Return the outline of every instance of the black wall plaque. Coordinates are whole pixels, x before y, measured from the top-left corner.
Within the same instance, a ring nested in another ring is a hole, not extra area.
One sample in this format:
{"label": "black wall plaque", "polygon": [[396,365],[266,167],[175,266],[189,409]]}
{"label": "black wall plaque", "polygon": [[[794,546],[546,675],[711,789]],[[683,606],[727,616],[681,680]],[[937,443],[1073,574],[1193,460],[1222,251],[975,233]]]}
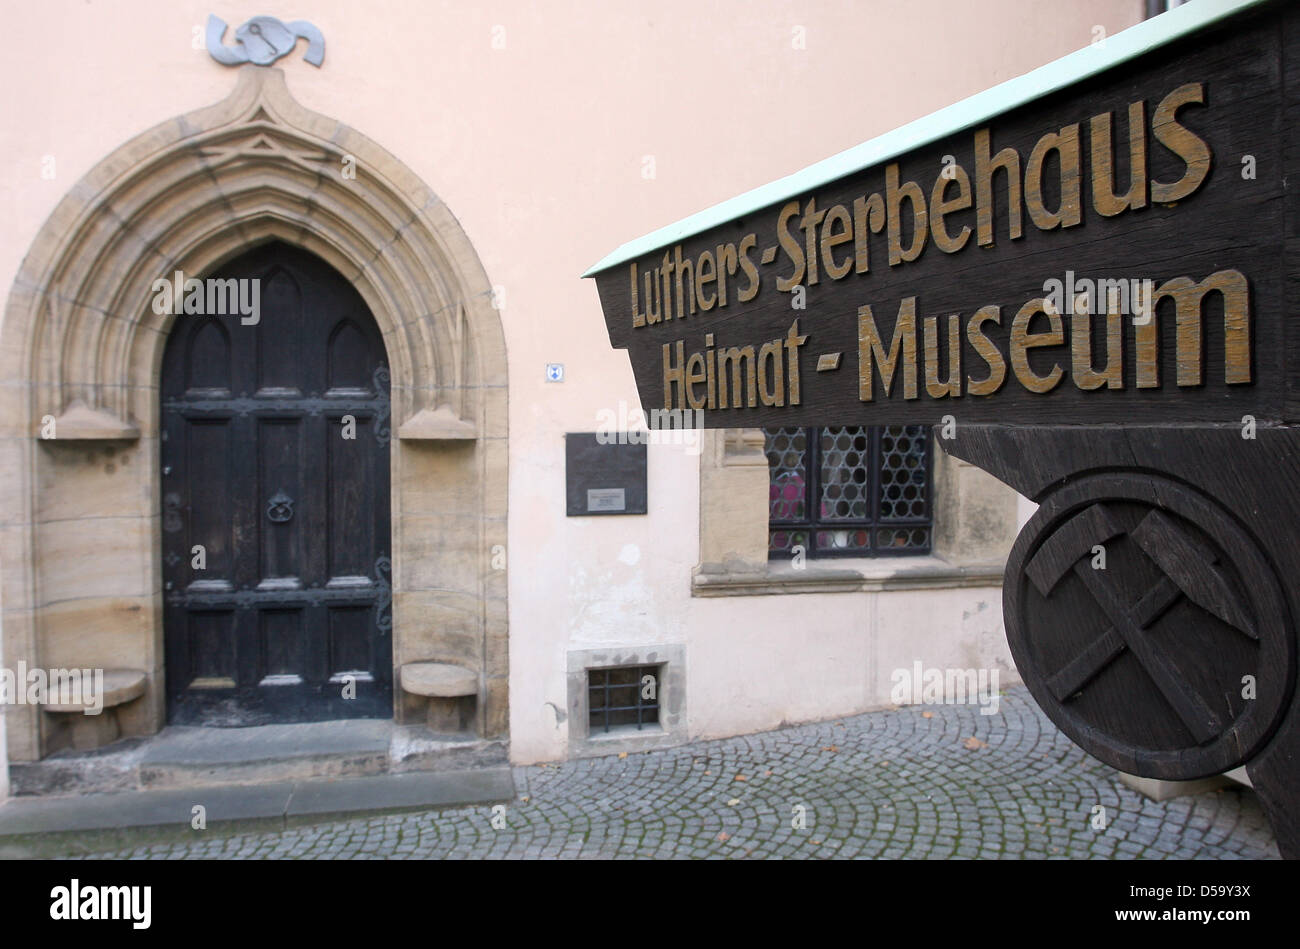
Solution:
{"label": "black wall plaque", "polygon": [[[645,443],[632,443],[627,432],[600,433],[599,438],[607,442],[602,444],[596,433],[566,433],[566,496],[568,516],[585,516],[647,513],[647,452]],[[633,439],[641,433],[630,433]]]}

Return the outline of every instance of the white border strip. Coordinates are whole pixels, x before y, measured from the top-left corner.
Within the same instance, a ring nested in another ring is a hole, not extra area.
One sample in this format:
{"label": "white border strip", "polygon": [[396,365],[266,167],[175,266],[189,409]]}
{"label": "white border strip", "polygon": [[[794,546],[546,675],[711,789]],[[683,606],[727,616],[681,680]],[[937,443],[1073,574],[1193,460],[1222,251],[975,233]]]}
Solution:
{"label": "white border strip", "polygon": [[1100,43],[1088,46],[1013,79],[1007,81],[786,176],[687,217],[619,247],[582,274],[586,278],[732,220],[881,163],[1069,86],[1180,38],[1210,24],[1269,0],[1195,0],[1124,30]]}

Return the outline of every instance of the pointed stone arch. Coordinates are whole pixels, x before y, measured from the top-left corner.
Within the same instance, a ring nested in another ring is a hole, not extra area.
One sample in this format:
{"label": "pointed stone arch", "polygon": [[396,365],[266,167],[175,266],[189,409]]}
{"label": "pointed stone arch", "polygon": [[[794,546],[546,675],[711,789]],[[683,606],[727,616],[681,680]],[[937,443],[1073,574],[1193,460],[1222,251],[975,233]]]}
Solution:
{"label": "pointed stone arch", "polygon": [[[158,372],[173,316],[153,312],[153,282],[176,272],[200,277],[252,246],[278,238],[324,258],[354,284],[379,322],[390,359],[395,439],[392,459],[394,661],[439,660],[466,664],[480,673],[478,728],[486,737],[504,737],[507,728],[505,575],[490,568],[492,547],[505,544],[507,458],[506,363],[503,332],[486,272],[451,211],[407,167],[361,133],[303,107],[290,95],[281,70],[246,65],[229,97],[216,105],[164,122],[121,146],[96,165],[58,205],[33,242],[10,292],[0,337],[1,498],[0,568],[6,666],[139,667],[150,677],[146,695],[121,714],[123,731],[147,734],[162,725],[162,647],[159,549]],[[52,717],[21,705],[6,716],[11,760],[35,760],[61,740]],[[414,709],[397,708],[398,719],[414,718]]]}

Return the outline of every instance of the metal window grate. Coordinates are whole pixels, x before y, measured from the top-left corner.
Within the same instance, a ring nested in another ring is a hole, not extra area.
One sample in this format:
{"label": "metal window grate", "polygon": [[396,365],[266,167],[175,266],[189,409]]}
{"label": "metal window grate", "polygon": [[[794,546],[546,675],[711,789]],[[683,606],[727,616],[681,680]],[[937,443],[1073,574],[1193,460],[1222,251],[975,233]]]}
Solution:
{"label": "metal window grate", "polygon": [[765,430],[770,475],[769,556],[774,559],[790,558],[800,547],[807,556],[869,556],[929,553],[931,542],[930,432],[926,426],[771,428]]}
{"label": "metal window grate", "polygon": [[659,725],[659,693],[662,683],[661,665],[646,666],[588,669],[589,733],[635,726],[638,731],[647,725]]}

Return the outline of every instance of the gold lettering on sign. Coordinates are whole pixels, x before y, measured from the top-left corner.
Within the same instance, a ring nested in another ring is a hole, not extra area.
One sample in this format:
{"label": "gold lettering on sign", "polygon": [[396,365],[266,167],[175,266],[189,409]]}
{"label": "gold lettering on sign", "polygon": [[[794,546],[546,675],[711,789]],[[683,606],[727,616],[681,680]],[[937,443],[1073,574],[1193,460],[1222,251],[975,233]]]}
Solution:
{"label": "gold lettering on sign", "polygon": [[789,277],[777,279],[776,284],[778,291],[787,292],[803,281],[805,266],[802,246],[789,231],[789,222],[800,214],[800,205],[796,200],[786,204],[778,214],[777,231],[778,241],[781,247],[794,263],[794,270]]}
{"label": "gold lettering on sign", "polygon": [[717,392],[716,355],[713,348],[714,344],[714,334],[709,333],[705,335],[706,354],[705,352],[708,391],[706,409],[711,410],[718,408]]}
{"label": "gold lettering on sign", "polygon": [[923,339],[925,358],[925,382],[927,394],[932,398],[959,397],[962,393],[961,370],[961,333],[960,318],[958,314],[948,316],[948,379],[945,383],[939,379],[940,359],[936,316],[923,319]]}
{"label": "gold lettering on sign", "polygon": [[904,399],[917,399],[916,331],[915,322],[916,297],[907,297],[901,302],[888,354],[886,354],[869,305],[862,305],[858,311],[859,358],[860,366],[860,401],[869,402],[873,400],[874,384],[873,365],[878,364],[883,389],[886,396],[890,394],[900,355],[902,360],[903,394]]}
{"label": "gold lettering on sign", "polygon": [[1090,121],[1091,166],[1093,204],[1098,213],[1104,216],[1114,216],[1128,209],[1139,209],[1145,207],[1147,202],[1145,102],[1137,101],[1129,105],[1129,164],[1130,186],[1122,197],[1114,194],[1114,159],[1112,143],[1112,114],[1108,112],[1094,117]]}
{"label": "gold lettering on sign", "polygon": [[[684,341],[678,340],[676,344],[676,355],[675,366],[672,356],[673,344],[663,344],[663,368],[664,408],[671,409],[674,405],[683,406],[685,401],[685,381],[684,377],[685,349]],[[676,399],[673,398],[674,386],[678,387],[680,396]]]}
{"label": "gold lettering on sign", "polygon": [[[1025,203],[1032,221],[1041,231],[1078,225],[1082,221],[1080,183],[1079,124],[1074,124],[1061,129],[1059,134],[1050,133],[1040,138],[1031,152],[1026,164],[1025,179]],[[1042,176],[1048,153],[1057,152],[1060,168],[1059,191],[1061,203],[1055,212],[1048,211],[1043,203]]]}
{"label": "gold lettering on sign", "polygon": [[859,197],[854,200],[854,216],[855,270],[857,274],[867,273],[869,269],[868,233],[880,233],[885,227],[886,217],[883,198],[876,192],[867,197]]}
{"label": "gold lettering on sign", "polygon": [[1151,199],[1155,202],[1168,203],[1178,201],[1196,191],[1207,177],[1211,164],[1211,153],[1208,144],[1176,121],[1175,114],[1182,105],[1204,103],[1204,92],[1201,83],[1188,83],[1173,90],[1158,105],[1153,116],[1152,129],[1157,140],[1184,161],[1186,170],[1182,178],[1171,185],[1152,180],[1151,185]]}
{"label": "gold lettering on sign", "polygon": [[763,406],[775,406],[779,407],[784,405],[784,377],[783,340],[778,340],[761,345],[758,358],[758,392]]}
{"label": "gold lettering on sign", "polygon": [[630,266],[631,291],[630,295],[633,326],[635,328],[646,326],[645,316],[639,309],[638,278],[638,266],[634,261]]}
{"label": "gold lettering on sign", "polygon": [[1106,324],[1106,368],[1099,372],[1094,369],[1092,339],[1092,314],[1086,306],[1082,306],[1075,302],[1071,325],[1071,337],[1072,375],[1076,386],[1083,390],[1094,390],[1104,385],[1112,389],[1123,388],[1122,359],[1122,339],[1123,313],[1110,306],[1104,309]]}
{"label": "gold lettering on sign", "polygon": [[661,322],[662,314],[660,291],[661,293],[661,286],[659,278],[660,272],[657,267],[652,270],[648,269],[643,275],[645,314],[645,322],[652,325]]}
{"label": "gold lettering on sign", "polygon": [[705,251],[697,258],[696,271],[696,294],[700,310],[707,312],[715,306],[718,298],[716,293],[711,295],[706,292],[709,284],[714,282],[717,276],[713,254],[709,251]]}
{"label": "gold lettering on sign", "polygon": [[1006,377],[1006,362],[997,347],[981,329],[983,322],[990,321],[1000,325],[1000,307],[993,305],[980,308],[970,319],[967,329],[967,336],[976,352],[985,362],[989,368],[989,374],[982,380],[978,382],[967,376],[967,390],[970,394],[982,396],[993,394],[1001,387]]}
{"label": "gold lettering on sign", "polygon": [[819,280],[816,243],[816,233],[818,227],[825,216],[826,212],[816,210],[816,198],[810,198],[805,209],[805,213],[801,221],[801,227],[805,233],[807,278],[806,285],[810,287],[817,284]]}
{"label": "gold lettering on sign", "polygon": [[[755,374],[754,369],[755,355],[754,346],[746,346],[718,350],[718,398],[720,406],[724,408],[731,407],[739,408],[742,390],[741,372],[743,366],[748,366],[745,375],[746,385],[744,390],[746,398],[744,405],[748,407],[755,407],[757,403]],[[729,401],[727,384],[728,380],[727,371],[728,363],[731,369],[731,391],[734,395],[734,404]]]}
{"label": "gold lettering on sign", "polygon": [[685,408],[696,410],[723,408],[755,408],[759,406],[795,406],[801,403],[799,348],[807,342],[808,336],[799,334],[799,321],[795,319],[784,336],[763,343],[757,349],[752,345],[715,348],[715,333],[704,335],[705,348],[703,352],[687,353],[684,339],[662,346],[664,409]]}
{"label": "gold lettering on sign", "polygon": [[1151,318],[1136,327],[1136,375],[1138,388],[1159,388],[1158,301],[1167,297],[1174,301],[1175,313],[1177,386],[1201,385],[1202,333],[1205,298],[1211,292],[1221,293],[1224,303],[1225,357],[1224,380],[1226,384],[1242,384],[1251,382],[1249,298],[1248,281],[1239,270],[1217,271],[1198,283],[1185,276],[1170,279],[1156,288],[1151,299]]}
{"label": "gold lettering on sign", "polygon": [[[1068,358],[1069,376],[1079,390],[1124,389],[1124,328],[1128,320],[1113,280],[1096,280],[1105,307],[1102,314],[1092,313],[1093,281],[1072,280],[1073,289],[1086,284],[1089,292],[1076,294],[1067,319],[1045,298],[1031,299],[1018,309],[1003,344],[989,334],[986,325],[1001,326],[1001,307],[991,304],[976,311],[965,324],[965,341],[961,336],[961,316],[948,315],[945,335],[942,317],[924,317],[921,322],[925,395],[933,399],[991,395],[1000,390],[1010,374],[1030,393],[1045,394],[1056,388],[1068,374],[1063,364]],[[1152,290],[1144,321],[1133,320],[1136,386],[1142,390],[1159,387],[1159,314],[1155,305],[1166,298],[1172,301],[1178,387],[1201,385],[1208,297],[1217,293],[1223,300],[1224,382],[1233,385],[1252,382],[1249,284],[1243,273],[1223,269],[1198,282],[1186,276],[1171,278]],[[858,307],[859,401],[876,400],[877,375],[885,397],[918,398],[917,297],[903,298],[888,347],[876,324],[871,304]],[[1042,375],[1030,365],[1030,350],[1069,345]],[[988,369],[981,379],[961,372],[963,342],[967,342]],[[1100,367],[1094,340],[1104,324],[1104,356]]]}
{"label": "gold lettering on sign", "polygon": [[809,338],[805,335],[799,335],[798,330],[799,321],[795,320],[791,326],[785,339],[785,346],[788,359],[789,401],[791,405],[799,405],[801,400],[800,391],[800,375],[798,357],[798,348],[804,344]]}
{"label": "gold lettering on sign", "polygon": [[[663,257],[629,264],[631,326],[640,329],[748,303],[760,295],[763,279],[759,266],[781,261],[773,273],[778,292],[869,274],[873,237],[892,268],[919,260],[931,241],[942,254],[958,254],[973,243],[985,247],[1024,236],[1026,210],[1031,226],[1044,232],[1082,225],[1085,189],[1097,214],[1107,218],[1157,205],[1171,206],[1199,190],[1208,179],[1212,158],[1210,146],[1177,118],[1182,108],[1207,104],[1206,84],[1193,82],[1179,85],[1158,101],[1148,123],[1147,101],[1140,99],[1070,124],[1022,140],[1028,150],[1024,155],[1010,144],[995,152],[990,127],[976,129],[965,165],[948,154],[932,177],[904,181],[899,162],[888,163],[875,172],[881,179],[876,191],[848,198],[836,193],[840,203],[819,207],[825,196],[811,193],[785,202],[775,214],[775,244],[751,231],[742,238],[684,252],[682,243],[656,252]],[[1182,164],[1175,180],[1165,182],[1149,176],[1148,135]]]}
{"label": "gold lettering on sign", "polygon": [[[1040,376],[1034,373],[1029,364],[1027,351],[1032,348],[1060,345],[1065,339],[1061,316],[1048,310],[1042,297],[1029,301],[1020,308],[1012,322],[1010,350],[1010,362],[1018,381],[1031,392],[1046,393],[1055,387],[1061,380],[1064,371],[1056,364],[1046,376]],[[1047,315],[1051,329],[1045,332],[1029,333],[1029,326],[1034,316],[1040,314]]]}
{"label": "gold lettering on sign", "polygon": [[736,273],[738,265],[736,250],[735,246],[731,244],[718,245],[716,249],[718,273],[718,305],[722,307],[727,305],[728,278]]}
{"label": "gold lettering on sign", "polygon": [[756,246],[757,238],[754,233],[750,233],[741,240],[739,247],[739,261],[740,267],[748,281],[747,285],[739,290],[737,294],[738,301],[742,303],[750,302],[758,293],[760,286],[759,274],[756,266],[748,255]]}
{"label": "gold lettering on sign", "polygon": [[[665,321],[671,321],[674,317],[673,313],[672,280],[674,265],[671,252],[665,252],[661,264],[659,272],[663,286],[662,296],[663,302],[663,317]],[[681,314],[679,309],[679,318]]]}
{"label": "gold lettering on sign", "polygon": [[978,244],[986,246],[994,242],[993,228],[995,216],[994,209],[993,178],[995,171],[1002,170],[1007,181],[1008,235],[1011,239],[1020,239],[1022,232],[1020,158],[1014,148],[1006,147],[990,158],[990,133],[988,129],[981,129],[975,133],[975,172]]}
{"label": "gold lettering on sign", "polygon": [[693,262],[689,256],[683,258],[681,246],[677,245],[674,251],[675,257],[675,292],[677,313],[679,319],[687,316],[687,307],[691,315],[696,314],[697,306]]}
{"label": "gold lettering on sign", "polygon": [[705,408],[707,400],[707,393],[701,396],[696,394],[696,386],[706,383],[705,361],[702,354],[697,352],[691,354],[686,363],[686,381],[685,390],[688,407],[694,410]]}
{"label": "gold lettering on sign", "polygon": [[1175,301],[1177,386],[1199,386],[1202,382],[1202,333],[1205,297],[1213,291],[1222,295],[1224,310],[1225,364],[1224,381],[1228,384],[1248,383],[1251,379],[1248,304],[1249,289],[1245,276],[1238,270],[1217,271],[1198,283],[1186,277],[1174,278],[1157,287],[1153,297],[1153,305],[1166,296]]}
{"label": "gold lettering on sign", "polygon": [[[963,166],[953,155],[919,180],[904,180],[899,161],[863,173],[876,176],[875,193],[845,194],[841,184],[788,201],[764,221],[765,232],[717,237],[724,228],[655,250],[628,267],[631,324],[662,344],[664,407],[697,410],[781,408],[801,403],[800,318],[779,336],[774,326],[753,338],[753,329],[809,304],[802,288],[869,275],[871,244],[892,268],[918,260],[930,241],[944,254],[957,254],[972,243],[986,247],[1023,237],[1025,221],[1044,232],[1083,224],[1085,190],[1095,213],[1108,218],[1147,207],[1154,240],[1180,226],[1166,209],[1204,187],[1212,167],[1211,147],[1178,119],[1181,109],[1207,104],[1205,84],[1183,83],[1158,100],[1116,101],[1111,110],[1063,125],[1053,120],[1037,138],[1017,127],[1016,146],[995,151],[990,127],[976,129]],[[1162,359],[1172,366],[1180,389],[1207,383],[1206,351],[1219,352],[1218,306],[1222,306],[1223,383],[1237,386],[1253,382],[1250,283],[1238,269],[1221,269],[1205,277],[1173,276],[1163,282],[1099,274],[1076,277],[1073,269],[1043,284],[1043,296],[1008,309],[1015,317],[1002,324],[1002,305],[984,305],[968,316],[945,309],[936,315],[920,316],[918,291],[911,286],[873,304],[843,304],[844,291],[826,295],[814,326],[831,328],[814,360],[818,373],[838,371],[844,344],[830,325],[856,305],[860,402],[993,396],[1013,381],[1030,394],[1052,393],[1068,379],[1079,392],[1160,388]],[[725,312],[758,298],[765,282],[760,264],[780,292],[799,291],[797,298],[763,300],[752,312]],[[897,305],[897,315],[886,341],[874,316]],[[970,259],[943,286],[960,286],[965,275],[986,270]],[[1160,181],[1148,173],[1156,158],[1173,168]],[[687,339],[663,340],[687,335],[705,345],[691,352]],[[869,298],[874,287],[889,280],[858,283]],[[832,385],[837,377],[818,375],[813,385]],[[1148,135],[1164,149],[1148,156]],[[1045,252],[1032,260],[1060,259]],[[1023,270],[1024,259],[1006,262]]]}
{"label": "gold lettering on sign", "polygon": [[839,245],[853,240],[852,221],[849,211],[844,205],[836,205],[826,212],[825,225],[821,231],[820,248],[822,265],[828,277],[834,280],[840,279],[847,275],[854,265],[853,257],[847,257],[841,264],[834,260],[833,249]]}
{"label": "gold lettering on sign", "polygon": [[[944,220],[946,215],[955,211],[967,209],[971,206],[970,179],[964,168],[955,163],[951,168],[951,177],[938,176],[933,187],[930,205],[930,215],[931,235],[936,246],[946,253],[956,253],[969,241],[971,227],[963,225],[958,235],[954,238],[948,234]],[[950,184],[957,185],[957,194],[951,198],[944,197]]]}
{"label": "gold lettering on sign", "polygon": [[[899,185],[899,167],[896,162],[886,168],[886,206],[888,225],[888,249],[890,267],[915,260],[924,248],[928,233],[925,195],[915,182],[909,181]],[[902,245],[902,203],[905,199],[911,207],[911,242],[905,249]]]}

